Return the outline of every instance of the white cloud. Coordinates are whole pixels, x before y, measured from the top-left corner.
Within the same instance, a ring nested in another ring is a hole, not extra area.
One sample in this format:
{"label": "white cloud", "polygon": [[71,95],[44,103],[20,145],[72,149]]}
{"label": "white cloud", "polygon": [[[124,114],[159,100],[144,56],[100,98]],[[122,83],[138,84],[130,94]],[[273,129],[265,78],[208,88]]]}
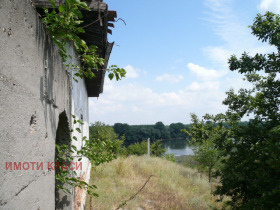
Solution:
{"label": "white cloud", "polygon": [[216,113],[223,112],[225,108],[220,104],[225,97],[224,91],[221,90],[220,83],[216,81],[194,82],[182,89],[176,91],[156,92],[152,89],[135,83],[120,83],[109,81],[105,81],[104,93],[100,97],[98,100],[90,98],[89,108],[90,116],[90,122],[101,121],[111,124],[118,122],[133,124],[141,124],[154,123],[157,121],[161,121],[167,124],[175,122],[189,122],[189,113],[194,112],[198,114],[207,112]]}
{"label": "white cloud", "polygon": [[202,80],[211,80],[218,79],[224,76],[227,72],[225,71],[219,71],[211,69],[208,69],[198,65],[192,63],[188,63],[187,66],[193,73],[195,73],[198,78]]}
{"label": "white cloud", "polygon": [[[104,121],[101,119],[102,120],[92,120],[91,122],[92,114],[92,113],[96,113],[94,114],[93,115],[93,119],[95,119],[95,116],[96,114],[97,113],[102,116],[102,115],[105,116],[109,113],[121,112],[125,111],[124,108],[124,106],[120,103],[116,103],[116,101],[109,100],[111,99],[109,98],[103,98],[101,97],[96,100],[95,102],[94,98],[89,98],[89,106],[90,118],[90,122],[92,123],[96,121]],[[96,106],[97,103],[100,106]]]}
{"label": "white cloud", "polygon": [[157,81],[166,81],[172,84],[180,82],[184,77],[182,75],[178,75],[170,74],[164,73],[166,74],[161,75],[157,77],[156,78]]}
{"label": "white cloud", "polygon": [[230,45],[230,47],[235,47],[236,45],[237,49],[240,45],[240,41],[245,39],[247,41],[251,42],[251,40],[252,36],[248,37],[248,33],[250,36],[250,32],[247,26],[241,21],[238,18],[232,10],[231,8],[232,0],[205,0],[206,4],[209,9],[208,16],[206,21],[210,23],[215,33],[223,39],[226,43]]}
{"label": "white cloud", "polygon": [[222,11],[223,14],[225,14],[229,13],[230,9],[230,8],[229,4],[233,1],[231,0],[206,0],[205,3],[212,11],[217,12],[216,15],[218,17]]}
{"label": "white cloud", "polygon": [[127,66],[123,68],[126,70],[126,78],[135,78],[139,77],[139,70],[138,70],[132,66],[131,65],[127,65]]}
{"label": "white cloud", "polygon": [[215,91],[219,90],[220,84],[221,83],[217,81],[215,82],[207,82],[203,83],[193,82],[188,86],[187,86],[186,90],[193,91]]}
{"label": "white cloud", "polygon": [[[265,43],[261,43],[258,39],[251,34],[251,30],[247,26],[253,23],[253,18],[252,20],[244,20],[244,15],[238,14],[233,8],[233,0],[205,0],[205,4],[209,9],[207,13],[207,19],[205,19],[210,25],[213,29],[216,34],[224,41],[224,44],[219,46],[209,46],[204,48],[203,51],[208,58],[210,59],[217,69],[228,69],[227,61],[230,55],[234,54],[239,57],[244,51],[248,52],[253,55],[258,52],[259,53],[265,53],[270,52],[274,50],[274,48]],[[263,0],[259,7],[264,8],[269,6],[271,7],[280,8],[280,0]],[[251,21],[248,25],[247,21]],[[277,7],[275,2],[278,2]]]}
{"label": "white cloud", "polygon": [[259,3],[258,8],[261,12],[270,11],[276,13],[280,13],[280,0],[262,0],[260,4]]}
{"label": "white cloud", "polygon": [[226,49],[222,46],[217,46],[215,47],[207,47],[203,49],[203,51],[212,62],[218,66],[221,66],[221,68],[226,69],[228,68],[228,60],[232,54],[232,52]]}

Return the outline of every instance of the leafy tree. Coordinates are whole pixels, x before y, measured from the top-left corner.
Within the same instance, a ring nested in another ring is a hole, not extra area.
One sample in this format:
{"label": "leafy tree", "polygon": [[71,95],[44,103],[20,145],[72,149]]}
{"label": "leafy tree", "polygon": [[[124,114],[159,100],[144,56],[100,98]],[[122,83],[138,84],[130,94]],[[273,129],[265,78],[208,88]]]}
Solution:
{"label": "leafy tree", "polygon": [[167,129],[167,127],[165,130],[161,131],[161,138],[167,140],[171,138],[170,135],[170,133]]}
{"label": "leafy tree", "polygon": [[166,130],[165,129],[165,127],[163,123],[161,122],[157,122],[154,127],[154,128],[159,130],[160,131]]}
{"label": "leafy tree", "polygon": [[224,141],[227,137],[228,130],[224,127],[223,123],[217,124],[215,122],[219,116],[215,118],[209,115],[203,117],[204,120],[199,121],[198,117],[194,114],[191,113],[192,123],[188,130],[184,129],[181,131],[189,137],[188,140],[194,152],[195,156],[195,160],[199,163],[199,167],[208,171],[209,182],[211,182],[213,168],[217,168],[218,164],[221,157],[220,152],[217,148],[215,143],[220,140]]}
{"label": "leafy tree", "polygon": [[169,127],[170,137],[174,139],[184,138],[184,134],[181,133],[181,130],[184,129],[185,129],[185,128],[184,124],[180,123],[173,123],[169,125]]}
{"label": "leafy tree", "polygon": [[125,123],[124,124],[120,123],[115,123],[113,127],[115,132],[120,136],[122,136],[126,134],[129,130],[129,125]]}
{"label": "leafy tree", "polygon": [[[222,185],[218,187],[215,193],[222,196],[226,195],[231,197],[232,201],[228,203],[234,208],[251,209],[280,209],[280,143],[279,139],[280,129],[280,82],[277,77],[280,72],[280,16],[269,12],[264,15],[257,15],[251,28],[254,35],[263,42],[267,42],[271,45],[276,47],[277,51],[269,54],[258,54],[251,56],[247,53],[243,53],[240,59],[233,55],[229,60],[229,64],[230,70],[238,72],[245,75],[246,80],[253,84],[253,89],[240,89],[236,94],[232,89],[227,93],[227,97],[223,103],[228,106],[228,110],[226,114],[226,119],[230,126],[231,141],[217,141],[217,147],[224,152],[223,166],[219,171]],[[240,124],[240,119],[245,116],[250,116],[250,121],[245,124]]]}
{"label": "leafy tree", "polygon": [[157,122],[154,127],[156,129],[160,131],[160,137],[158,138],[165,139],[170,139],[170,133],[165,125],[161,122]]}
{"label": "leafy tree", "polygon": [[154,142],[151,146],[151,153],[153,156],[160,157],[166,152],[166,149],[162,147],[161,140],[158,140]]}
{"label": "leafy tree", "polygon": [[[141,141],[143,142],[138,142],[134,144],[129,145],[126,150],[126,155],[138,155],[138,156],[147,154],[147,141]],[[166,150],[162,147],[161,142],[161,140],[158,140],[156,141],[150,145],[151,150],[151,154],[152,156],[161,157]]]}
{"label": "leafy tree", "polygon": [[125,154],[130,155],[136,155],[140,156],[146,154],[147,154],[147,142],[145,141],[140,142],[142,143],[138,143],[138,142],[134,144],[129,145],[127,148],[127,153]]}
{"label": "leafy tree", "polygon": [[176,162],[176,159],[173,153],[169,154],[166,154],[164,158],[169,161],[174,162]]}
{"label": "leafy tree", "polygon": [[118,136],[114,131],[112,127],[101,122],[96,122],[89,127],[89,132],[90,136],[89,140],[85,140],[85,145],[81,150],[79,153],[84,155],[84,156],[88,157],[92,164],[97,165],[102,164],[100,163],[108,162],[116,158],[117,154],[123,153],[122,152],[122,146],[123,140],[118,139]]}
{"label": "leafy tree", "polygon": [[139,143],[144,140],[147,140],[147,138],[150,138],[152,143],[158,139],[162,139],[167,140],[171,138],[177,139],[182,138],[183,140],[184,136],[185,135],[181,133],[181,129],[185,128],[186,127],[184,124],[180,123],[174,123],[169,126],[165,126],[162,122],[158,122],[154,125],[131,125],[119,123],[115,123],[113,127],[114,127],[114,130],[120,137],[124,135],[125,139],[124,144],[126,147],[137,142],[139,142]]}
{"label": "leafy tree", "polygon": [[160,139],[161,137],[161,131],[157,129],[151,128],[148,130],[148,135],[145,137],[147,138],[151,137],[150,138],[153,143],[156,139]]}

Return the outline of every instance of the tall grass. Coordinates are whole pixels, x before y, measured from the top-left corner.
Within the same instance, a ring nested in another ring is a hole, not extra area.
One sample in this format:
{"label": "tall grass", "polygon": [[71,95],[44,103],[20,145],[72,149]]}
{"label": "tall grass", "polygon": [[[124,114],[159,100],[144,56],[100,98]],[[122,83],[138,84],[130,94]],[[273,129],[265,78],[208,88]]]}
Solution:
{"label": "tall grass", "polygon": [[133,199],[127,202],[123,209],[164,209],[168,210],[199,209],[210,209],[214,208],[221,209],[221,203],[215,203],[216,198],[211,195],[210,185],[206,176],[193,169],[184,167],[170,161],[155,157],[148,159],[144,156],[131,156],[127,158],[119,158],[109,163],[104,164],[92,169],[90,182],[98,186],[97,192],[100,197],[87,197],[87,202],[86,209],[108,210],[115,209],[124,201],[128,199],[138,191],[148,179],[150,175],[154,175],[150,180],[142,191]]}

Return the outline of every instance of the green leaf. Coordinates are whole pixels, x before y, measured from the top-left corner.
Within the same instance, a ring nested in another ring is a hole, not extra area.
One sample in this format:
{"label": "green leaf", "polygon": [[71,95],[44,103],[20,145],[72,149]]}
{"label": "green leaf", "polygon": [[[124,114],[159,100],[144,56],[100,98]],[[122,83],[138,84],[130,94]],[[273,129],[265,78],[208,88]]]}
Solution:
{"label": "green leaf", "polygon": [[61,4],[58,9],[60,13],[63,13],[65,10],[65,8],[63,4]]}
{"label": "green leaf", "polygon": [[53,8],[54,9],[55,9],[55,5],[54,0],[49,0],[51,4],[51,5]]}
{"label": "green leaf", "polygon": [[114,77],[114,74],[112,73],[111,72],[108,76],[111,81]]}

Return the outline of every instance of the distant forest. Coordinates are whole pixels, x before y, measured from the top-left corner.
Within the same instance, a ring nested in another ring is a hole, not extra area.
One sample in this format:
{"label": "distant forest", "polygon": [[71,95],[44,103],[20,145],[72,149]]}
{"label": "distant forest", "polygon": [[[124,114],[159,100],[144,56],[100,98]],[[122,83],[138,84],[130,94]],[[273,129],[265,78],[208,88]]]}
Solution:
{"label": "distant forest", "polygon": [[151,142],[152,142],[159,139],[167,140],[178,139],[186,139],[186,138],[185,134],[180,131],[183,129],[187,129],[191,125],[189,124],[185,125],[182,123],[173,123],[169,125],[165,125],[161,122],[157,122],[156,124],[152,125],[129,125],[125,123],[115,123],[113,127],[116,134],[120,136],[124,136],[125,138],[124,144],[125,146],[146,140],[150,138]]}
{"label": "distant forest", "polygon": [[[186,139],[186,135],[180,130],[184,129],[188,130],[188,129],[191,125],[192,124],[174,123],[173,123],[169,125],[165,125],[161,122],[157,122],[156,124],[152,125],[129,125],[125,123],[115,123],[113,126],[115,133],[120,136],[119,137],[123,136],[125,137],[124,146],[128,146],[135,143],[140,142],[149,138],[150,138],[151,142],[153,142],[160,139],[165,140]],[[249,122],[241,122],[241,124],[246,124]],[[226,124],[225,123],[225,127],[229,128],[230,127]],[[209,122],[204,122],[207,123]]]}

